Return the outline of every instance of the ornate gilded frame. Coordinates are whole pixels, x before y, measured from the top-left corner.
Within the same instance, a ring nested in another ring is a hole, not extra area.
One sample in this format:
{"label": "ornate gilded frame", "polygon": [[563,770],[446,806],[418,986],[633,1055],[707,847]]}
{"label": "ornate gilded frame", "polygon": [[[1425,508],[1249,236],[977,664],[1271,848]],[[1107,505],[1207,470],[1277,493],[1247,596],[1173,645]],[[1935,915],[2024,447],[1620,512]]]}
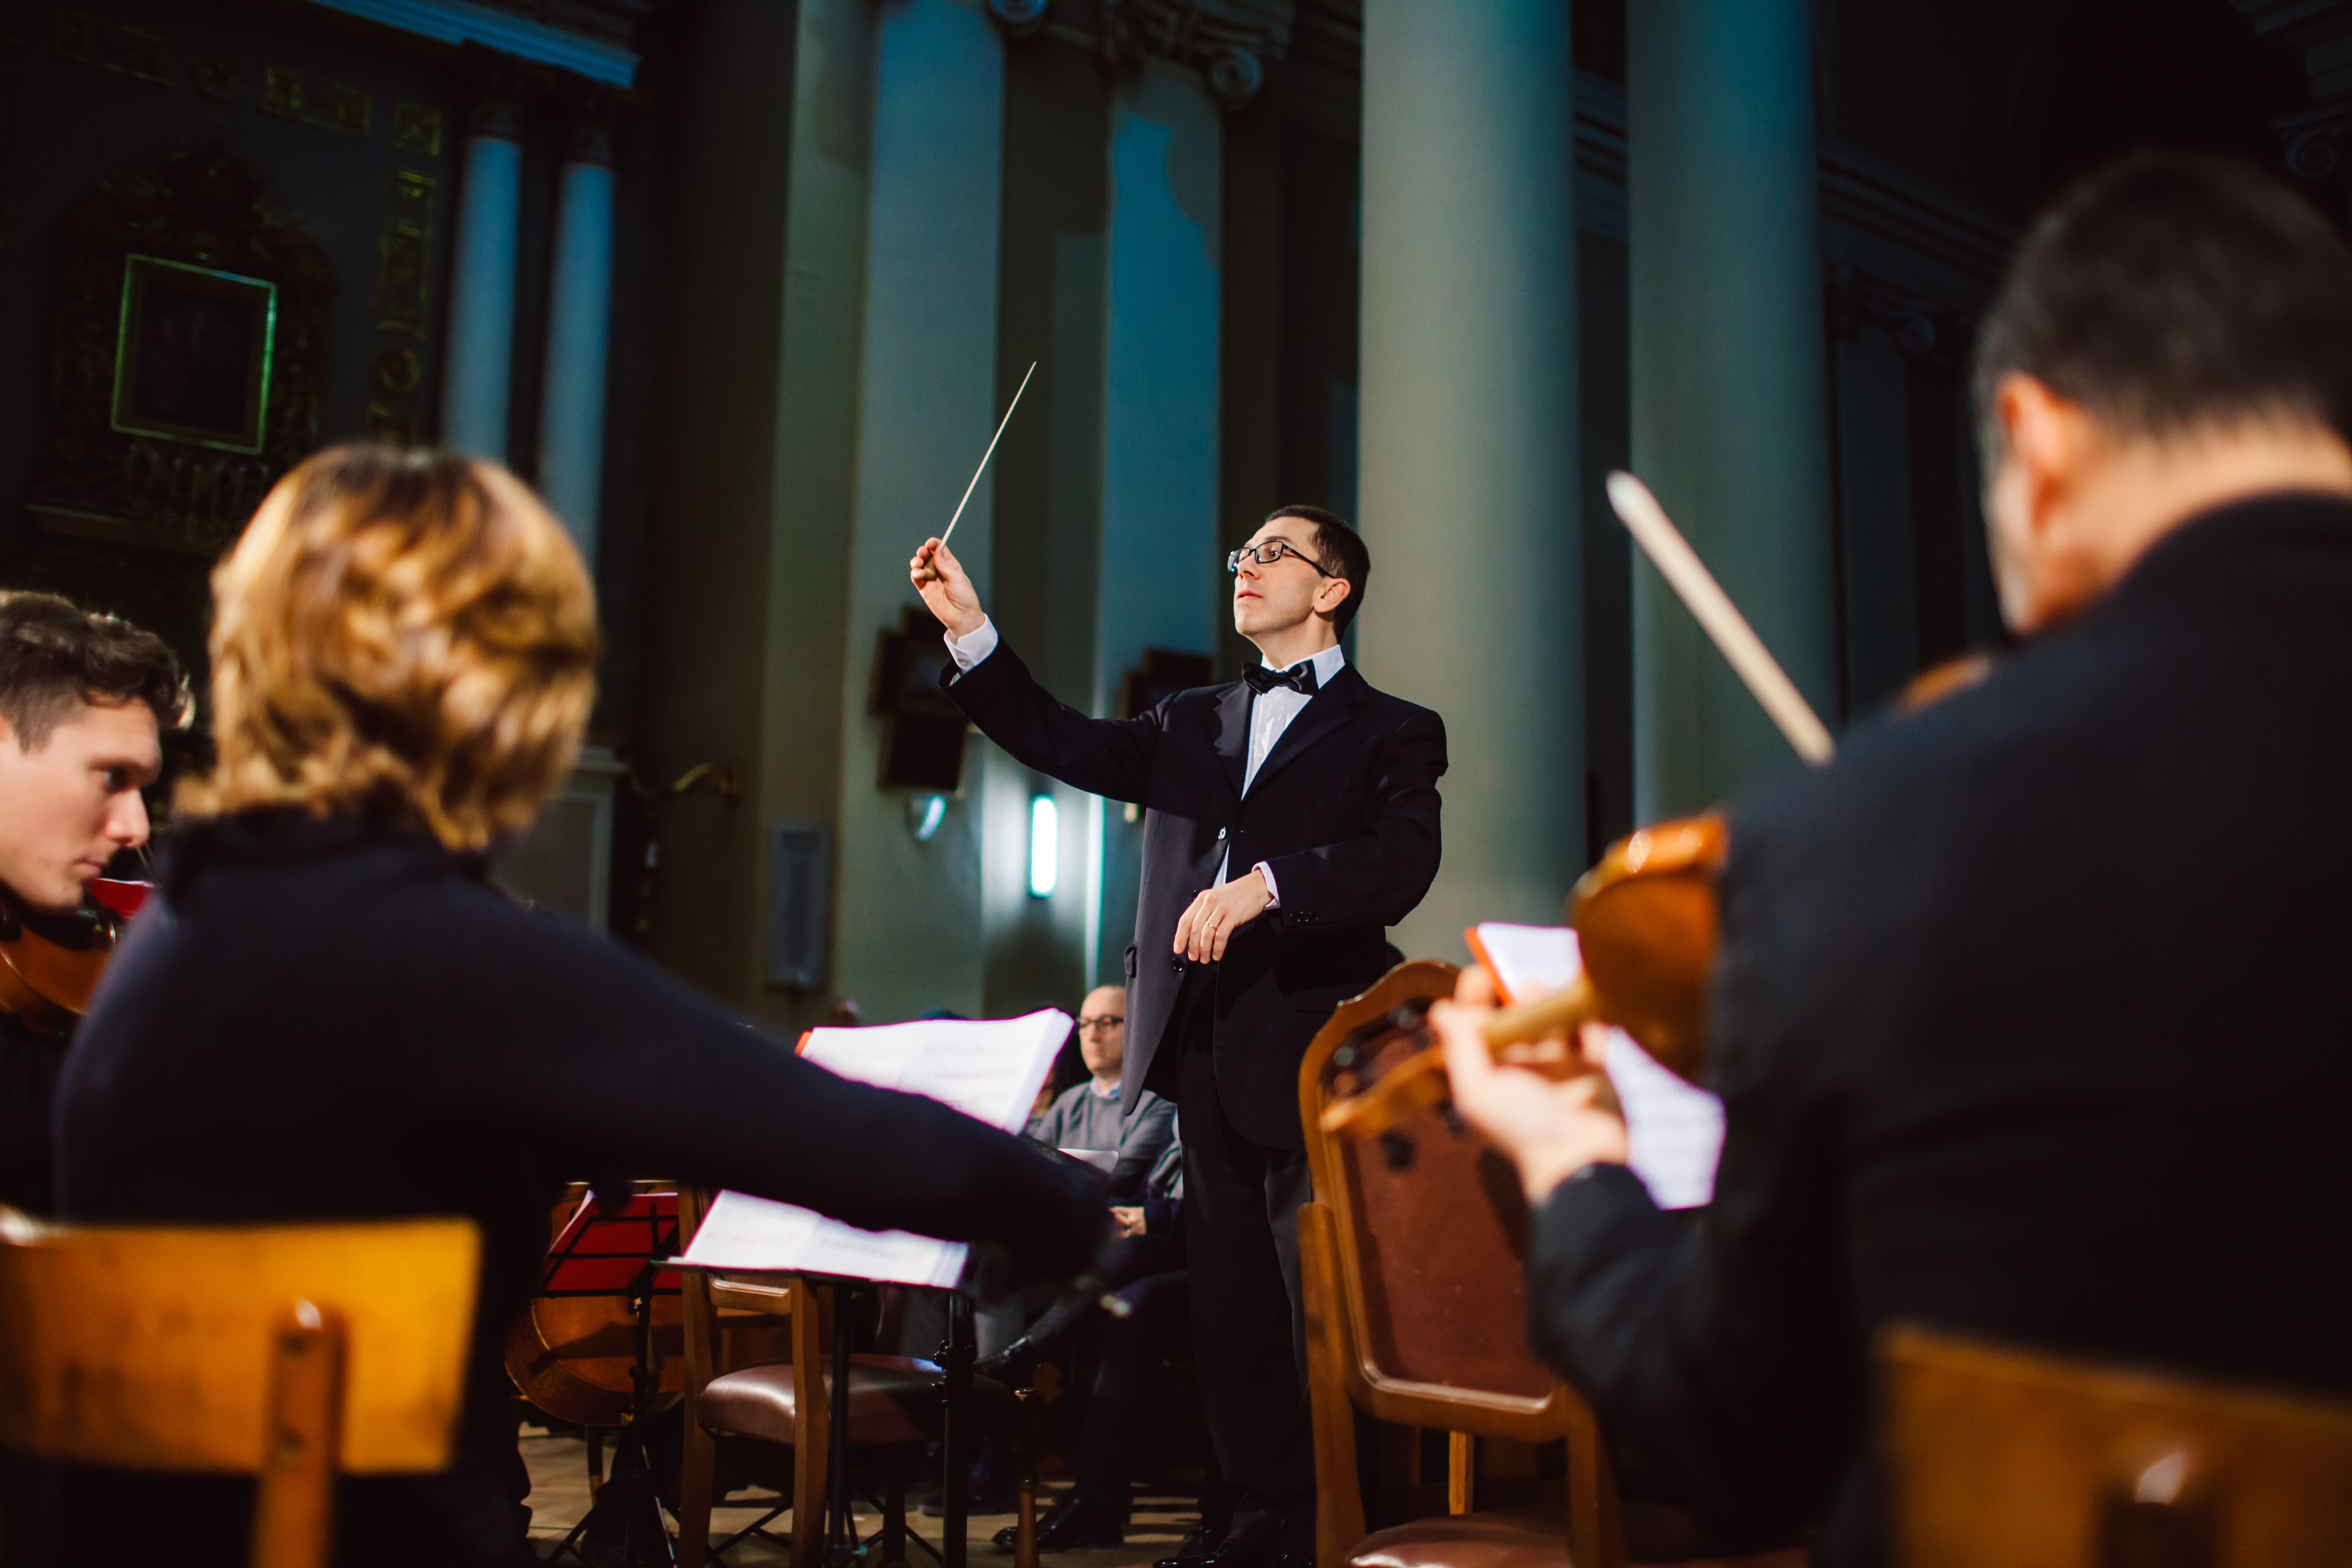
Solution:
{"label": "ornate gilded frame", "polygon": [[[262,449],[276,333],[278,287],[268,280],[132,252],[125,258],[110,423],[112,429],[127,435],[154,437],[228,452],[257,455]],[[137,399],[148,361],[149,335],[160,326],[151,294],[174,291],[185,297],[219,300],[249,308],[252,325],[243,347],[243,393],[236,426],[205,424],[152,412],[152,403]]]}

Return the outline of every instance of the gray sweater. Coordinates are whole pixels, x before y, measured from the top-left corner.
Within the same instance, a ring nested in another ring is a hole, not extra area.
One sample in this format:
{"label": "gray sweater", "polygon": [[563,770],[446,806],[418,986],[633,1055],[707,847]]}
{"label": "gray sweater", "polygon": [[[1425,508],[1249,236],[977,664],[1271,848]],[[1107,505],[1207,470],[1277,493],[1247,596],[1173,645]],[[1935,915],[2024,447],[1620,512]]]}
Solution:
{"label": "gray sweater", "polygon": [[1119,1158],[1111,1178],[1110,1196],[1117,1202],[1131,1198],[1174,1136],[1175,1105],[1149,1089],[1139,1090],[1141,1100],[1133,1117],[1125,1117],[1120,1095],[1098,1093],[1091,1079],[1063,1092],[1045,1111],[1032,1119],[1027,1130],[1028,1138],[1052,1148],[1118,1152]]}

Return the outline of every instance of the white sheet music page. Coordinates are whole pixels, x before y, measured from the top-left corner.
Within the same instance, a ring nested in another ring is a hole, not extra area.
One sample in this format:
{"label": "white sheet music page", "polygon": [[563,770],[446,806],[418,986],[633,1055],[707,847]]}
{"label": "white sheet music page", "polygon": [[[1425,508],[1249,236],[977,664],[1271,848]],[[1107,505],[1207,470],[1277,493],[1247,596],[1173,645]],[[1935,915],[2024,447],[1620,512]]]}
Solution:
{"label": "white sheet music page", "polygon": [[[1657,1063],[1624,1030],[1609,1027],[1604,1063],[1627,1119],[1630,1166],[1663,1209],[1688,1208],[1708,1204],[1724,1135],[1723,1110],[1719,1098],[1680,1079]],[[1566,986],[1580,973],[1580,956],[1573,929],[1484,922],[1475,929],[1478,940],[1506,994],[1515,1001],[1530,1000]]]}
{"label": "white sheet music page", "polygon": [[[821,1028],[812,1032],[803,1057],[844,1077],[932,1098],[1008,1132],[1020,1131],[1073,1025],[1068,1015],[1050,1008],[1012,1020],[932,1020],[863,1028]],[[963,1271],[967,1246],[908,1233],[866,1231],[798,1206],[730,1191],[719,1194],[681,1261],[690,1266],[730,1271],[812,1273],[941,1288],[953,1287]]]}

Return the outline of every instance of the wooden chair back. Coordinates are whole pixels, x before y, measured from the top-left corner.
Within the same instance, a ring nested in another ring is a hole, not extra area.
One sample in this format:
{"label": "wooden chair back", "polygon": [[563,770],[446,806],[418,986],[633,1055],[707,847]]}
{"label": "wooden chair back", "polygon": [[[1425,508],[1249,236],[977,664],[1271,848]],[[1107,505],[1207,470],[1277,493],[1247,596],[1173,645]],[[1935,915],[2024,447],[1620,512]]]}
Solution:
{"label": "wooden chair back", "polygon": [[[1321,1128],[1322,1109],[1359,1081],[1410,1052],[1410,1041],[1377,1037],[1394,1011],[1453,993],[1454,966],[1425,960],[1402,965],[1335,1011],[1301,1061],[1300,1108],[1316,1199],[1298,1219],[1318,1478],[1318,1561],[1333,1568],[1364,1532],[1349,1404],[1382,1420],[1526,1443],[1568,1440],[1571,1557],[1580,1564],[1607,1564],[1614,1535],[1614,1494],[1591,1411],[1526,1348],[1525,1268],[1530,1221],[1520,1184],[1507,1159],[1435,1107],[1418,1110],[1378,1142],[1328,1135]],[[1457,1475],[1453,1489],[1459,1508],[1465,1480]]]}
{"label": "wooden chair back", "polygon": [[1887,1412],[1895,1561],[1907,1568],[1977,1568],[2029,1563],[2042,1568],[2307,1568],[2352,1563],[2352,1405],[2236,1388],[1980,1344],[1905,1325],[1888,1331],[1879,1348]]}
{"label": "wooden chair back", "polygon": [[[818,1367],[829,1343],[832,1326],[832,1292],[797,1277],[741,1277],[688,1270],[681,1272],[686,1356],[679,1554],[681,1568],[700,1568],[708,1557],[717,1457],[715,1440],[698,1421],[698,1407],[702,1390],[716,1377],[731,1369],[724,1327],[751,1316],[789,1321],[789,1359],[795,1367]],[[814,1561],[822,1528],[827,1478],[831,1412],[826,1399],[795,1400],[792,1522],[794,1562]],[[716,1194],[706,1188],[680,1185],[680,1249],[690,1244]]]}
{"label": "wooden chair back", "polygon": [[0,1447],[63,1462],[143,1470],[256,1475],[259,1479],[251,1562],[278,1568],[326,1563],[331,1547],[335,1475],[426,1472],[446,1466],[459,1414],[478,1281],[479,1234],[469,1219],[431,1219],[313,1226],[215,1227],[71,1227],[41,1226],[12,1215],[0,1221]]}

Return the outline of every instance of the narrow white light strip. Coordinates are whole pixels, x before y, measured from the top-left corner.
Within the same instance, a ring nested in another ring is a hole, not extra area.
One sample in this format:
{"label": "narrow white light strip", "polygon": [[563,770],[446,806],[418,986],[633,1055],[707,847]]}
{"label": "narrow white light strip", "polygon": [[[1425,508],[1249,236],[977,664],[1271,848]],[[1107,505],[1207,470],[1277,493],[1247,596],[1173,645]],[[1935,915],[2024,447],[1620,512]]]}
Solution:
{"label": "narrow white light strip", "polygon": [[317,5],[451,44],[471,41],[528,59],[565,68],[596,81],[625,87],[633,86],[639,58],[633,51],[461,0],[310,0]]}
{"label": "narrow white light strip", "polygon": [[1057,879],[1058,843],[1057,808],[1051,796],[1042,795],[1033,798],[1031,818],[1029,889],[1032,897],[1047,898],[1054,893]]}

